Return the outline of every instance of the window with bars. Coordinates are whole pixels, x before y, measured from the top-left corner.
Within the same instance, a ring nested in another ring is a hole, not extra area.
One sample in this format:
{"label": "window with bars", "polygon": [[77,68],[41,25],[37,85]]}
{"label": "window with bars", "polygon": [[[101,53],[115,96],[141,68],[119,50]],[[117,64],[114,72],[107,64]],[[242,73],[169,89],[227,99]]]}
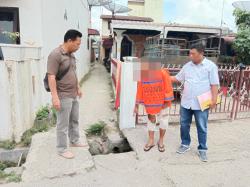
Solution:
{"label": "window with bars", "polygon": [[17,8],[4,7],[0,7],[0,43],[11,44],[20,44],[20,38],[19,21],[19,9]]}

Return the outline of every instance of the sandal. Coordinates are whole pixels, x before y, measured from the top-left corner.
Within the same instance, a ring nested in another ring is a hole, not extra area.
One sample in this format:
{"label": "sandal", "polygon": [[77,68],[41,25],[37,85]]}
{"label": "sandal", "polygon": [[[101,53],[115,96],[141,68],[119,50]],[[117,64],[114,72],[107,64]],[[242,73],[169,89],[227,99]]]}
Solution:
{"label": "sandal", "polygon": [[144,148],[145,153],[146,152],[152,149],[155,145],[150,145],[146,144]]}
{"label": "sandal", "polygon": [[73,159],[74,158],[74,154],[69,151],[65,151],[67,152],[60,153],[58,154],[64,158],[69,159]]}
{"label": "sandal", "polygon": [[159,152],[164,152],[165,150],[165,146],[164,145],[160,146],[159,142],[158,144],[158,148]]}

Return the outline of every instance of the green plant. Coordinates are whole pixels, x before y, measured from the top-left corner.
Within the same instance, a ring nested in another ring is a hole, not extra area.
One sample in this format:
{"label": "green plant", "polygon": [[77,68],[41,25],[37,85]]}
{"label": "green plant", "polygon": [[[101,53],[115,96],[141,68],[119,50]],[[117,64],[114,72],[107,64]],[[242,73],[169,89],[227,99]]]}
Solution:
{"label": "green plant", "polygon": [[238,27],[238,32],[236,38],[236,39],[233,44],[233,47],[237,54],[237,56],[239,60],[239,62],[243,62],[245,64],[250,64],[250,13],[245,11],[242,11],[238,9],[237,8],[234,12],[234,13],[236,24]]}
{"label": "green plant", "polygon": [[234,48],[236,52],[240,62],[242,62],[246,64],[250,64],[250,27],[248,27],[243,29],[243,28],[238,31],[236,39],[233,45]]}
{"label": "green plant", "polygon": [[50,110],[49,106],[44,106],[46,107],[43,107],[38,111],[36,115],[36,119],[39,120],[47,119],[49,116]]}
{"label": "green plant", "polygon": [[226,64],[230,64],[233,63],[233,57],[229,56],[220,55],[218,61],[218,62]]}
{"label": "green plant", "polygon": [[[24,132],[21,138],[21,142],[18,143],[18,144],[14,141],[6,140],[8,141],[1,141],[0,144],[0,148],[2,148],[10,150],[15,148],[16,146],[17,145],[28,146],[31,144],[32,136],[37,133],[41,132],[45,132],[49,130],[50,126],[51,126],[49,121],[44,121],[44,122],[37,124],[36,123],[38,122],[35,122],[34,126],[30,129]],[[52,117],[56,122],[56,110],[54,109],[50,109],[49,106],[44,106],[46,107],[42,107],[37,113],[36,116],[36,120],[40,121],[41,120],[48,119],[50,112],[52,113]],[[1,162],[0,164],[0,169],[1,167]]]}
{"label": "green plant", "polygon": [[0,179],[3,179],[7,177],[7,174],[4,172],[0,170]]}
{"label": "green plant", "polygon": [[13,41],[17,41],[15,40],[20,37],[20,33],[18,32],[12,32],[4,31],[1,33]]}
{"label": "green plant", "polygon": [[12,172],[13,173],[8,174],[6,180],[7,178],[7,182],[17,182],[15,183],[20,182],[21,182],[21,176],[16,174]]}
{"label": "green plant", "polygon": [[21,139],[21,144],[25,146],[29,146],[31,143],[32,137],[36,132],[32,129],[28,129],[30,130],[25,131],[22,136]]}
{"label": "green plant", "polygon": [[36,120],[34,126],[30,129],[29,129],[23,133],[20,144],[24,146],[30,146],[32,140],[32,136],[37,133],[41,132],[45,132],[48,131],[51,125],[49,124],[51,123],[50,121],[38,122],[49,118],[50,112],[52,113],[52,117],[55,118],[56,118],[56,112],[54,109],[50,109],[50,108],[48,105],[43,107],[36,113]]}
{"label": "green plant", "polygon": [[21,142],[20,143],[25,146],[29,146],[31,144],[32,136],[37,133],[41,132],[45,132],[49,130],[49,125],[46,125],[42,126],[35,126],[28,130],[24,132],[21,138]]}
{"label": "green plant", "polygon": [[234,13],[233,14],[235,17],[235,21],[236,25],[240,28],[243,27],[250,26],[250,13],[246,11],[243,11],[239,9],[235,9]]}
{"label": "green plant", "polygon": [[98,136],[102,134],[103,131],[105,126],[106,126],[105,122],[101,121],[98,123],[96,123],[90,126],[86,131],[87,135],[98,135]]}
{"label": "green plant", "polygon": [[21,176],[16,174],[13,172],[9,174],[4,173],[6,172],[0,171],[0,179],[3,179],[7,181],[8,182],[20,182],[21,180]]}
{"label": "green plant", "polygon": [[10,150],[15,148],[16,144],[16,143],[17,142],[8,140],[6,141],[1,141],[0,144],[0,148],[6,149]]}
{"label": "green plant", "polygon": [[7,168],[10,167],[15,167],[16,165],[16,163],[7,161],[0,161],[0,171],[2,171]]}

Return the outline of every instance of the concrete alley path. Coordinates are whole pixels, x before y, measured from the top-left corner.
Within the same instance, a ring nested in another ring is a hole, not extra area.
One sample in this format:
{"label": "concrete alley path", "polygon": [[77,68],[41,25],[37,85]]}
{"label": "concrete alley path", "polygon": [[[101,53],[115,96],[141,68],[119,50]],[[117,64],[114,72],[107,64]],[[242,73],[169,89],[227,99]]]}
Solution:
{"label": "concrete alley path", "polygon": [[80,101],[80,123],[84,129],[85,129],[91,125],[100,121],[104,121],[105,123],[109,124],[115,121],[116,119],[116,115],[115,111],[112,110],[113,105],[112,100],[113,102],[112,93],[113,91],[111,85],[111,81],[109,73],[106,70],[104,66],[98,63],[96,63],[92,68],[86,78],[82,86],[83,96],[81,100]]}
{"label": "concrete alley path", "polygon": [[[84,148],[68,148],[76,155],[75,159],[69,160],[64,159],[56,154],[56,131],[54,127],[49,132],[37,134],[33,136],[32,143],[25,165],[24,164],[25,169],[22,178],[22,182],[30,182],[48,179],[53,179],[68,176],[72,176],[85,173],[94,167],[93,159],[89,152],[88,147]],[[112,92],[110,82],[109,75],[104,67],[99,64],[95,64],[85,79],[86,79],[83,83],[83,97],[79,100],[80,106],[80,127],[81,141],[87,145],[87,140],[84,131],[89,125],[96,123],[102,120],[109,124],[115,123],[115,112],[111,110],[110,104]]]}
{"label": "concrete alley path", "polygon": [[[165,153],[160,153],[155,146],[150,152],[146,153],[142,149],[145,144],[147,136],[146,127],[140,126],[135,129],[127,129],[123,131],[124,134],[127,138],[131,146],[137,154],[137,156],[142,163],[153,164],[158,165],[167,178],[171,180],[174,186],[203,187],[211,186],[216,187],[248,187],[250,183],[250,119],[243,120],[237,120],[233,122],[229,121],[217,122],[213,122],[209,123],[208,132],[208,157],[209,161],[206,163],[202,163],[199,158],[197,152],[197,148],[198,144],[197,139],[197,132],[194,123],[191,128],[191,135],[192,141],[191,146],[191,150],[183,155],[176,154],[176,150],[180,144],[179,126],[170,126],[168,129],[165,141],[166,149],[167,149]],[[158,134],[155,138],[155,143],[157,143]]]}
{"label": "concrete alley path", "polygon": [[45,186],[60,187],[62,186],[83,187],[87,186],[94,187],[173,187],[248,187],[250,183],[250,137],[250,119],[246,120],[238,120],[233,122],[215,123],[210,124],[209,131],[209,150],[208,154],[209,158],[209,162],[205,163],[201,163],[196,153],[196,145],[197,145],[195,128],[191,129],[193,143],[191,151],[182,156],[175,153],[176,149],[179,144],[179,126],[170,126],[168,130],[167,137],[165,141],[167,150],[165,153],[159,153],[156,147],[149,152],[145,153],[142,149],[146,139],[146,132],[144,127],[140,126],[135,129],[126,130],[124,132],[135,151],[129,153],[94,156],[93,159],[96,167],[84,174],[80,174],[71,176],[65,176],[51,180],[47,179],[35,182],[5,185],[8,187],[16,186],[29,187],[41,187]]}

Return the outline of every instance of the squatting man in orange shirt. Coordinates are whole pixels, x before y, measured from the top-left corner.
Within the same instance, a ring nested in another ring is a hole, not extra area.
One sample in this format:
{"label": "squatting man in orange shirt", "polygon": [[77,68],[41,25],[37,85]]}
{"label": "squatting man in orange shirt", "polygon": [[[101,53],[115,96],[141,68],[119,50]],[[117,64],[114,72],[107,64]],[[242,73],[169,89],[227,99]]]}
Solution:
{"label": "squatting man in orange shirt", "polygon": [[165,150],[164,141],[164,137],[166,130],[168,126],[168,110],[167,108],[171,106],[171,102],[174,98],[172,84],[170,76],[168,70],[161,68],[161,62],[140,62],[140,68],[139,72],[140,76],[138,76],[136,102],[134,112],[136,114],[138,114],[138,105],[141,104],[144,106],[148,116],[147,126],[149,138],[147,143],[144,147],[144,151],[148,151],[155,146],[154,141],[154,137],[155,131],[159,128],[160,137],[157,144],[159,152],[164,152]]}

